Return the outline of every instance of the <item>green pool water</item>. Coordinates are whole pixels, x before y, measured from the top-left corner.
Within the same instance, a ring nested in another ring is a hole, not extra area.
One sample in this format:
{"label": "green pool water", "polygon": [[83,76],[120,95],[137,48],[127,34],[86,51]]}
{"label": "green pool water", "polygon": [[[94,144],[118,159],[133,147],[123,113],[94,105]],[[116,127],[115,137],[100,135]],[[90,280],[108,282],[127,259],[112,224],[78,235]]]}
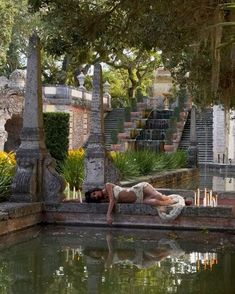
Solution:
{"label": "green pool water", "polygon": [[59,227],[36,227],[0,238],[0,294],[55,293],[67,294],[76,293],[126,293],[130,294],[153,293],[220,293],[235,293],[235,234],[210,233],[206,231],[193,232],[173,231],[104,229],[96,228]]}

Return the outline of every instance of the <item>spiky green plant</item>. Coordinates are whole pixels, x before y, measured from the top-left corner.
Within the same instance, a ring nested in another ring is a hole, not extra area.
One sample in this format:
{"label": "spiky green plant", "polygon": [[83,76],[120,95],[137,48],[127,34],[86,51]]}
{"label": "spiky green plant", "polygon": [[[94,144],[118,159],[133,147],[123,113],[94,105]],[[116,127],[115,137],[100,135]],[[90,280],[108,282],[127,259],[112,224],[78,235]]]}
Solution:
{"label": "spiky green plant", "polygon": [[168,154],[169,164],[169,168],[171,169],[175,169],[185,167],[187,163],[187,156],[186,152],[182,150],[179,150],[173,153]]}
{"label": "spiky green plant", "polygon": [[155,167],[156,152],[155,152],[148,150],[144,149],[146,150],[141,150],[134,152],[129,152],[129,157],[133,159],[132,160],[137,162],[138,168],[140,175],[148,175],[148,174],[153,172]]}
{"label": "spiky green plant", "polygon": [[112,154],[113,163],[120,172],[121,176],[121,179],[128,179],[139,176],[139,170],[138,165],[136,161],[130,152],[123,153],[117,152],[116,152]]}
{"label": "spiky green plant", "polygon": [[79,149],[77,150],[72,150],[68,152],[68,155],[62,164],[60,165],[61,173],[69,184],[71,191],[75,187],[76,191],[77,190],[81,189],[82,183],[84,179],[84,153],[83,149]]}

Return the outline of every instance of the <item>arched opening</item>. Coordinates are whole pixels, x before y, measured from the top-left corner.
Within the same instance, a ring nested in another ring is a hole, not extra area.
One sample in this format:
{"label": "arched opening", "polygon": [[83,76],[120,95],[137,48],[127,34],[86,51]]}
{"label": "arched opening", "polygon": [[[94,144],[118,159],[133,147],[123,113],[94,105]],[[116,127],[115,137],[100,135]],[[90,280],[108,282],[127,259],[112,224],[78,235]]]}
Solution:
{"label": "arched opening", "polygon": [[23,119],[21,115],[17,114],[13,114],[11,118],[6,121],[5,126],[5,130],[7,131],[8,135],[7,141],[4,144],[4,151],[8,152],[13,151],[15,151],[19,146],[21,142],[20,139],[20,133],[22,129],[23,121]]}

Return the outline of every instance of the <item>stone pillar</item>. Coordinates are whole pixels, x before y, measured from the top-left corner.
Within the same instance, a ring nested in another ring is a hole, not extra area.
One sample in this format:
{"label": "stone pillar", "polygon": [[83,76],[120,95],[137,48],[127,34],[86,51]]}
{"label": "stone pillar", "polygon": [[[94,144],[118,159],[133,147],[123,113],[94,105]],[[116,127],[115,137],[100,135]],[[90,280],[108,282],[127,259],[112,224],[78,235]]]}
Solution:
{"label": "stone pillar", "polygon": [[85,178],[83,186],[83,191],[85,192],[90,189],[97,187],[103,187],[106,182],[105,170],[106,160],[106,152],[104,144],[104,132],[103,109],[103,99],[102,86],[103,88],[102,79],[102,70],[100,64],[95,64],[94,68],[93,85],[93,89],[91,105],[91,114],[90,131],[90,135],[87,142],[86,154],[85,159]]}
{"label": "stone pillar", "polygon": [[188,167],[197,167],[198,165],[198,149],[197,144],[196,125],[196,109],[195,105],[193,105],[191,111],[190,130],[190,145],[188,149]]}
{"label": "stone pillar", "polygon": [[36,34],[33,34],[29,40],[29,44],[27,66],[27,75],[26,84],[25,103],[23,117],[23,126],[21,134],[21,144],[16,153],[16,159],[17,163],[16,170],[12,185],[12,195],[10,199],[11,201],[20,202],[32,202],[41,201],[58,202],[62,196],[62,192],[65,188],[65,184],[62,178],[57,173],[54,168],[54,161],[46,150],[43,126],[42,99],[41,69],[40,50],[40,41]]}

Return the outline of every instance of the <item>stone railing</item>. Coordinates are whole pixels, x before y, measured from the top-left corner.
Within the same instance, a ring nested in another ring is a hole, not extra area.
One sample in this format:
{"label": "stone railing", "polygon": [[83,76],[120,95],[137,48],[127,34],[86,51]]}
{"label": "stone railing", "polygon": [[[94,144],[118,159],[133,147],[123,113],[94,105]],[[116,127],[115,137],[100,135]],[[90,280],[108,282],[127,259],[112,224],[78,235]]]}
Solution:
{"label": "stone railing", "polygon": [[[43,97],[44,101],[48,101],[46,100],[52,101],[57,104],[71,104],[81,106],[85,106],[89,107],[92,100],[92,93],[84,89],[81,89],[63,85],[46,85],[48,86],[44,86],[42,91],[43,93]],[[105,108],[108,108],[110,103],[109,98],[110,97],[104,96],[103,97],[103,103]]]}

